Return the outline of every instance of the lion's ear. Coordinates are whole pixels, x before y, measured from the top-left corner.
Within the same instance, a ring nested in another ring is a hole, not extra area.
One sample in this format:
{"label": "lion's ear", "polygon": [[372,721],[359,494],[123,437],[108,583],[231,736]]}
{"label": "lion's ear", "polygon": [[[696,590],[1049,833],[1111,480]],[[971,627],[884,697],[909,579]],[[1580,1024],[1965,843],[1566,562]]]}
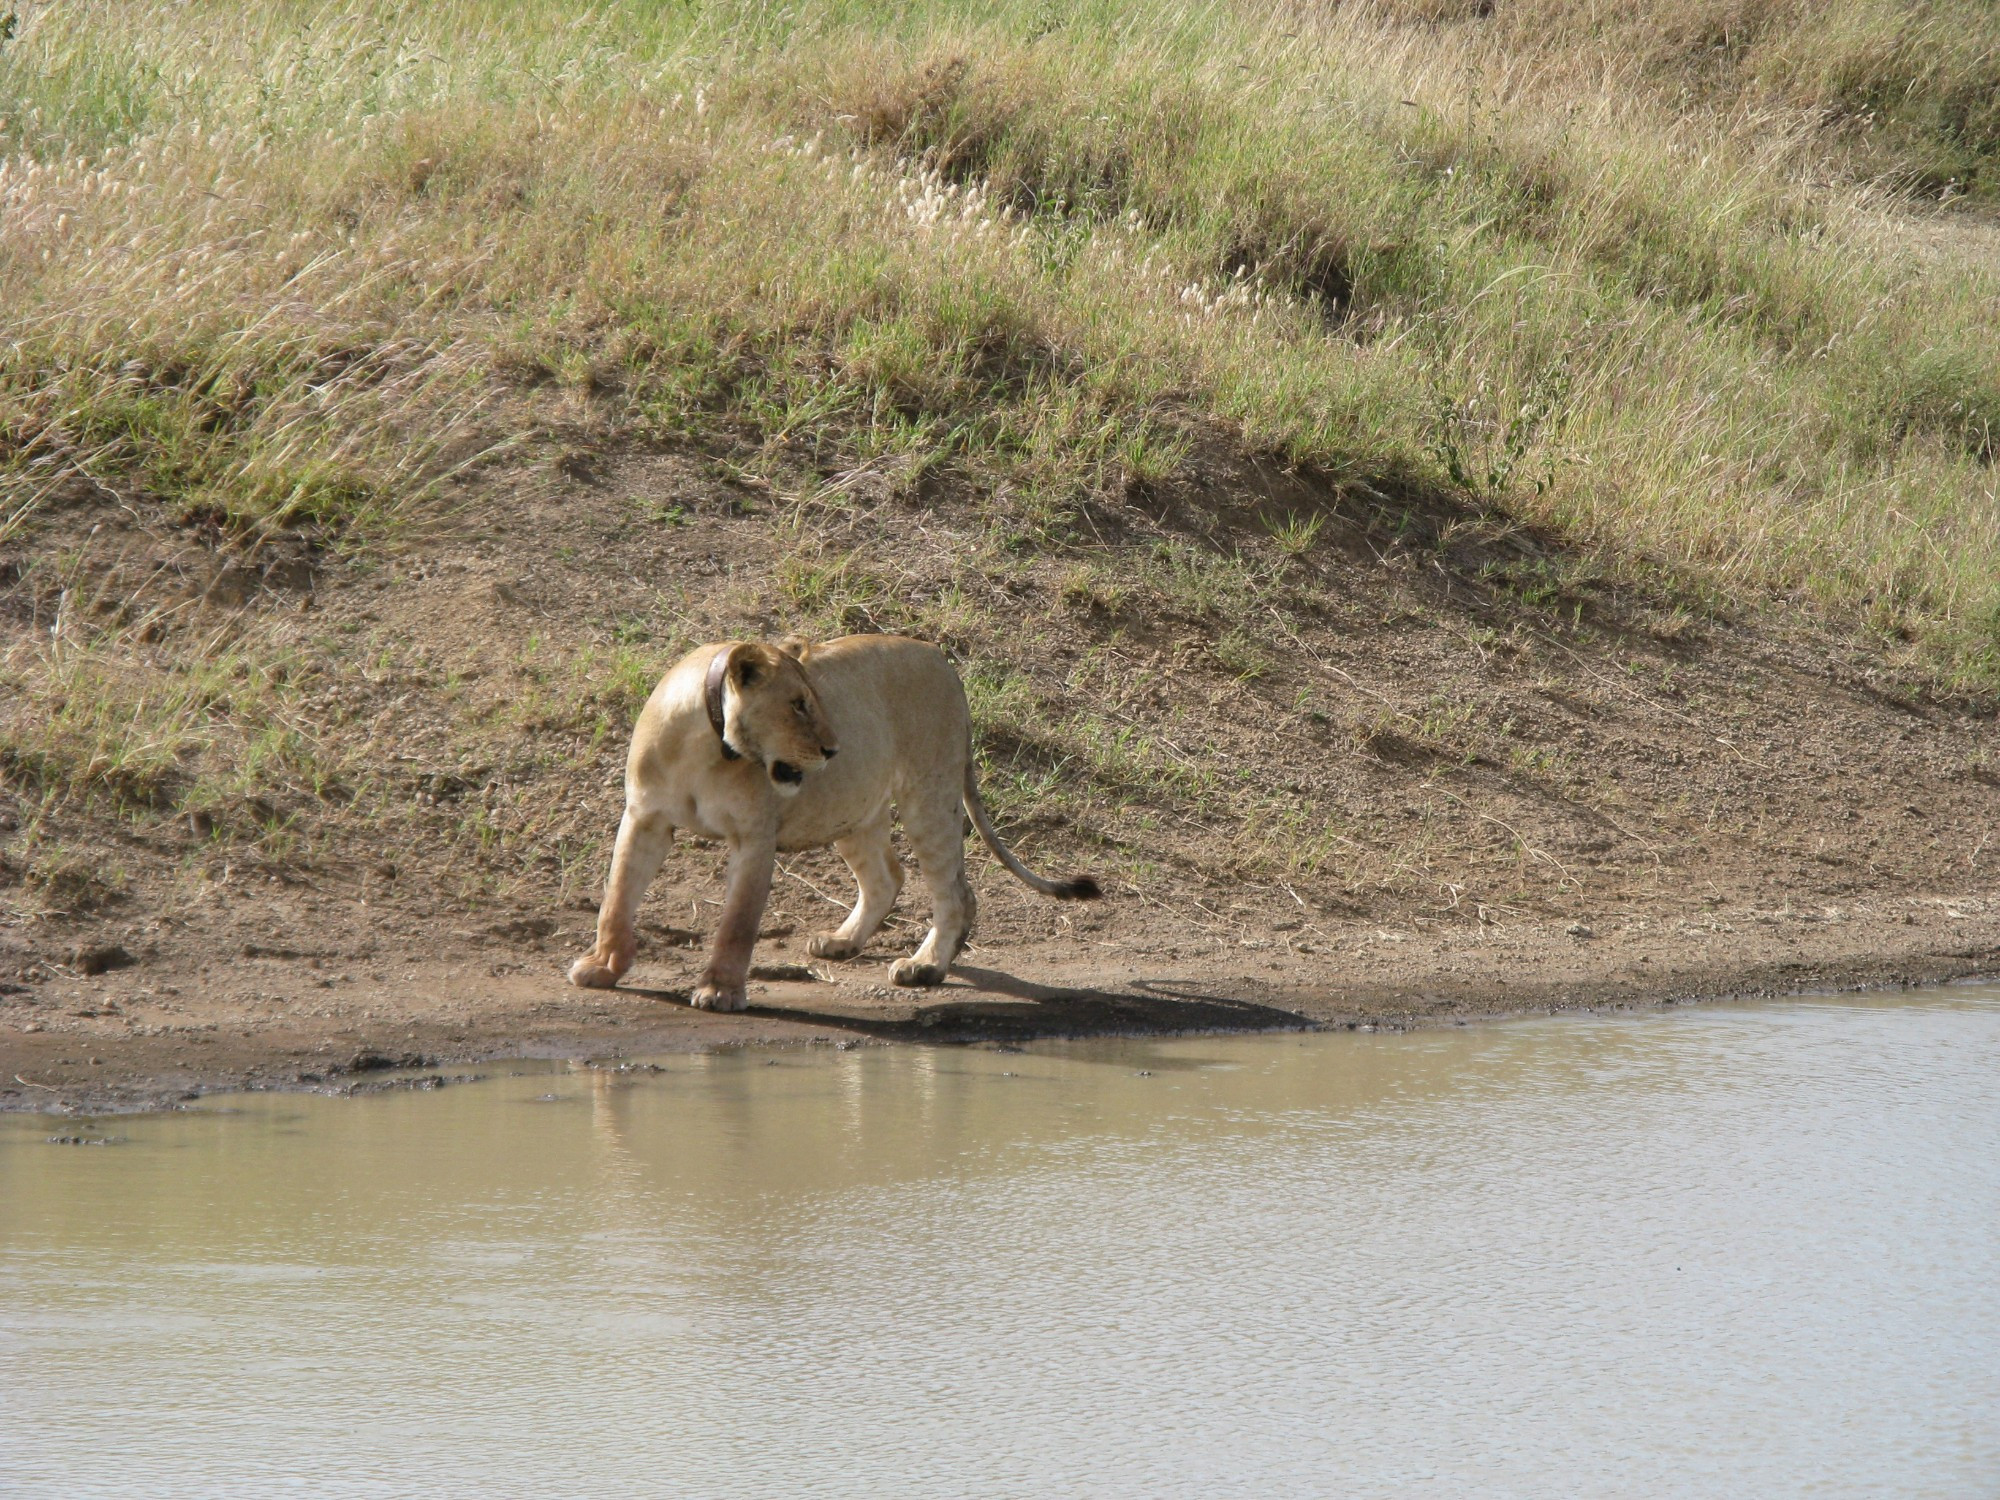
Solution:
{"label": "lion's ear", "polygon": [[810,643],[800,636],[790,635],[779,642],[777,649],[783,654],[792,658],[796,661],[803,662],[811,648]]}
{"label": "lion's ear", "polygon": [[739,690],[752,687],[777,670],[781,659],[776,651],[760,643],[745,643],[734,647],[728,671]]}

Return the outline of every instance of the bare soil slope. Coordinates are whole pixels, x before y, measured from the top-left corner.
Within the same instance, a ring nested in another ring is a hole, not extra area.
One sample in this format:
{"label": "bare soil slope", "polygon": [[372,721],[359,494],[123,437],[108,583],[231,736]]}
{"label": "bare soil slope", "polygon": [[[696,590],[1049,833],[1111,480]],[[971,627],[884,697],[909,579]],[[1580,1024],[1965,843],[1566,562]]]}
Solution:
{"label": "bare soil slope", "polygon": [[[866,467],[797,483],[725,451],[582,453],[469,481],[381,564],[286,541],[252,555],[82,485],[0,556],[0,645],[44,671],[94,651],[77,687],[116,700],[124,680],[219,680],[200,709],[239,767],[262,734],[287,774],[204,782],[199,745],[118,792],[114,755],[83,794],[53,761],[13,752],[0,805],[0,1108],[112,1108],[235,1086],[328,1087],[510,1054],[607,1057],[756,1040],[975,1039],[1149,1028],[1419,1023],[1528,1010],[1951,977],[1994,968],[2000,933],[1991,713],[1904,689],[1884,649],[1607,582],[1505,519],[1268,470],[1221,449],[1185,483],[1089,508],[1067,542],[1026,544],[974,500]],[[640,968],[616,994],[570,991],[561,970],[586,941],[612,829],[629,714],[659,671],[693,642],[800,629],[895,629],[939,639],[967,666],[993,803],[1031,863],[1097,871],[1109,899],[1086,909],[1036,899],[979,855],[976,946],[942,992],[890,990],[885,965],[921,933],[920,883],[864,959],[805,967],[805,935],[835,922],[851,886],[830,853],[784,863],[747,1016],[709,1017],[681,1005],[720,895],[720,856],[684,839],[650,901]]]}

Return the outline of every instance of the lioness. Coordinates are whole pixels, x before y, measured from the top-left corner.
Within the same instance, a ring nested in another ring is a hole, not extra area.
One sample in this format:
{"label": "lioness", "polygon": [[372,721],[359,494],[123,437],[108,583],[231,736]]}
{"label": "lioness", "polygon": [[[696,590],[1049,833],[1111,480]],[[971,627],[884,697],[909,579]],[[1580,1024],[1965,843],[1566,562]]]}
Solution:
{"label": "lioness", "polygon": [[1062,899],[1092,899],[1101,893],[1093,878],[1048,880],[1027,869],[994,831],[977,790],[967,700],[954,668],[934,646],[901,637],[863,634],[819,645],[728,643],[700,646],[671,668],[640,713],[627,760],[626,801],[592,951],[574,962],[568,977],[575,986],[611,988],[635,961],[635,912],[679,828],[727,842],[730,849],[725,899],[713,951],[691,1003],[704,1009],[740,1011],[754,943],[771,886],[776,852],[835,846],[860,885],[857,903],[839,928],[810,939],[813,956],[843,960],[859,952],[888,913],[902,885],[903,871],[889,840],[893,803],[932,896],[932,926],[916,953],[893,964],[889,978],[902,986],[939,985],[959,952],[974,917],[974,896],[965,876],[961,802],[987,845],[1010,872],[1038,892]]}

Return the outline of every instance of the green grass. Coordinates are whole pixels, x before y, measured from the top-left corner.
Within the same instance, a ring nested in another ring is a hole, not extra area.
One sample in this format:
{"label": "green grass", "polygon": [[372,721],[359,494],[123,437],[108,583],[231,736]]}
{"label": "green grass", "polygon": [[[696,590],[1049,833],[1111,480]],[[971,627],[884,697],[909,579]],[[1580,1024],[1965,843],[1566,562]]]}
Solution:
{"label": "green grass", "polygon": [[[33,5],[0,50],[0,546],[88,477],[149,524],[197,523],[245,538],[288,529],[361,553],[437,500],[444,478],[522,447],[695,438],[775,486],[781,607],[806,624],[979,639],[983,606],[958,590],[911,600],[896,577],[813,537],[860,507],[972,493],[990,510],[987,574],[1026,552],[1071,551],[1062,607],[1113,621],[1139,597],[1207,631],[1223,671],[1257,681],[1280,648],[1244,610],[1313,553],[1325,517],[1297,508],[1264,518],[1277,557],[1168,541],[1132,557],[1085,545],[1099,517],[1228,451],[1274,462],[1388,519],[1415,501],[1496,528],[1527,521],[1566,542],[1568,556],[1492,577],[1529,607],[1582,620],[1593,577],[1676,581],[1660,632],[1694,629],[1688,605],[1800,608],[1909,648],[1919,669],[1967,689],[2000,685],[1999,235],[1937,217],[1936,200],[1993,194],[2000,16],[1977,2],[1524,0],[1487,16],[1456,0],[1325,8],[825,0],[801,7],[453,3],[332,9],[266,0],[243,6]],[[10,656],[9,778],[168,811],[341,775],[310,742],[229,713],[228,660],[150,667],[109,636],[102,651]],[[634,637],[540,673],[514,712],[590,739],[618,733],[661,643]],[[1043,751],[1165,796],[1216,796],[1130,726],[1064,721]],[[1050,736],[1047,704],[1026,716],[999,690],[974,699],[993,728]]]}
{"label": "green grass", "polygon": [[[15,510],[76,467],[146,501],[246,528],[301,525],[366,538],[425,493],[425,484],[526,430],[749,435],[827,467],[950,468],[995,491],[1030,545],[1061,541],[1089,498],[1139,490],[1191,461],[1191,436],[1208,430],[1352,485],[1441,488],[1547,522],[1612,553],[1651,556],[1736,589],[1799,595],[1927,641],[1947,672],[1991,673],[2000,590],[1992,477],[2000,392],[1993,274],[1954,260],[1917,275],[1881,196],[1802,182],[1845,158],[1825,100],[1897,95],[1896,137],[1990,150],[1971,99],[2000,31],[1978,8],[1845,5],[1809,52],[1779,4],[1590,12],[1548,1],[1495,30],[1439,5],[1311,20],[1192,5],[1052,13],[1039,6],[763,9],[444,5],[420,13],[360,4],[343,17],[276,4],[139,14],[102,3],[37,10],[0,54],[7,346],[0,354],[0,445]],[[1631,58],[1627,80],[1552,61],[1563,41]],[[1913,75],[1923,37],[1951,41]]]}

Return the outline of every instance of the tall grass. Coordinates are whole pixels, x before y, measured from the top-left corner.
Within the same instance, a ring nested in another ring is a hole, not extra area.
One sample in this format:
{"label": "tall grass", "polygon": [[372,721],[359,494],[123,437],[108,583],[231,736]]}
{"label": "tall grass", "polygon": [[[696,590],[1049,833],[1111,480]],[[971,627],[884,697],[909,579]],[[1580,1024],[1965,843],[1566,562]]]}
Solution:
{"label": "tall grass", "polygon": [[1993,140],[1981,99],[2000,25],[1981,5],[1823,4],[1808,40],[1798,3],[1690,0],[1663,7],[1540,0],[1483,18],[1455,1],[1338,8],[992,3],[661,6],[476,3],[316,7],[267,1],[243,6],[32,5],[0,55],[0,459],[10,516],[82,470],[125,499],[242,528],[309,525],[363,539],[441,474],[526,430],[745,436],[800,464],[951,470],[982,486],[1026,538],[1060,539],[1081,503],[1157,481],[1217,437],[1373,492],[1439,488],[1549,524],[1613,557],[1668,563],[1745,597],[1792,595],[1924,645],[1943,671],[1985,681],[2000,673],[1999,283],[1990,258],[1917,255],[1901,199],[1845,178],[1873,107],[1904,180],[1934,186],[1916,157],[1957,141],[1972,184]]}
{"label": "tall grass", "polygon": [[1851,173],[1881,174],[1900,189],[1945,199],[2000,196],[2000,56],[1992,6],[1981,0],[1614,0],[1381,0],[1378,14],[1406,25],[1441,27],[1461,42],[1489,47],[1563,74],[1591,70],[1650,89],[1668,103],[1746,119],[1776,111],[1793,113],[1819,137],[1833,162]]}

